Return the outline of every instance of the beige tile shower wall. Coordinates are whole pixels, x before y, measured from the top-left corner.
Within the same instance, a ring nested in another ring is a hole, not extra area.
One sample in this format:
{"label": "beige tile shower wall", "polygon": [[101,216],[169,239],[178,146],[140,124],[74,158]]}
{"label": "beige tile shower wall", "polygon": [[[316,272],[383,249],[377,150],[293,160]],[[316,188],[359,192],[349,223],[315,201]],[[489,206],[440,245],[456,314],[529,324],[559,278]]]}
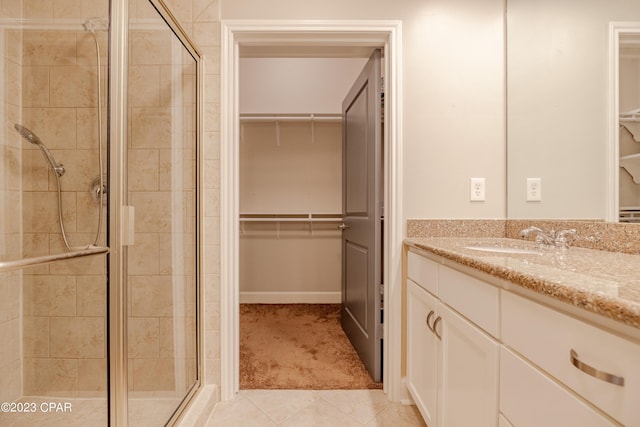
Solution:
{"label": "beige tile shower wall", "polygon": [[[57,161],[65,166],[66,172],[61,178],[64,223],[72,246],[82,246],[93,242],[92,236],[81,236],[80,233],[95,233],[98,221],[98,210],[88,190],[92,180],[99,176],[98,125],[98,95],[95,45],[89,33],[75,30],[28,30],[23,32],[22,67],[22,116],[16,121],[32,130],[52,152]],[[38,149],[22,140],[23,227],[25,246],[25,256],[31,256],[52,253],[55,248],[49,246],[49,240],[62,244],[58,221],[57,183]],[[103,122],[103,155],[106,151],[106,116],[107,32],[97,32],[101,53],[102,118]],[[107,160],[103,158],[103,169]],[[105,244],[103,237],[100,243]]]}
{"label": "beige tile shower wall", "polygon": [[[185,55],[185,65],[173,64],[182,48],[168,28],[160,30],[143,28],[130,32],[129,77],[130,140],[128,154],[129,201],[136,209],[136,241],[129,251],[129,388],[133,396],[166,396],[181,397],[196,379],[196,343],[195,256],[196,252],[195,221],[195,131],[195,65]],[[159,20],[157,14],[145,0],[131,4],[131,19],[140,23]]]}
{"label": "beige tile shower wall", "polygon": [[[342,168],[341,123],[313,123],[309,122],[292,122],[244,123],[240,148],[240,212],[245,213],[289,214],[294,213],[312,214],[317,213],[340,214],[342,207],[342,191],[341,186]],[[240,253],[240,292],[269,293],[276,297],[281,292],[307,294],[322,292],[340,293],[341,287],[341,235],[337,227],[338,223],[303,223],[246,222],[241,224]]]}
{"label": "beige tile shower wall", "polygon": [[[83,30],[81,24],[87,18],[108,16],[108,1],[66,0],[51,2],[25,0],[21,12],[24,19],[50,22],[48,29],[27,28],[20,33],[21,48],[14,54],[19,58],[21,81],[16,97],[21,99],[21,111],[11,120],[30,128],[52,152],[57,161],[65,166],[66,172],[61,179],[64,223],[72,246],[85,246],[93,242],[98,224],[98,207],[89,194],[90,182],[99,175],[98,148],[98,98],[96,50],[92,36]],[[107,392],[106,325],[106,265],[103,255],[32,268],[24,271],[22,297],[23,396],[105,397]],[[20,149],[22,198],[22,257],[65,252],[58,223],[57,190],[56,182],[40,152],[26,141],[18,138],[17,145]],[[101,52],[102,117],[104,153],[106,149],[106,88],[108,63],[107,32],[96,32]],[[102,222],[100,245],[105,243],[106,220]]]}
{"label": "beige tile shower wall", "polygon": [[[0,25],[0,72],[3,76],[2,80],[2,92],[0,121],[3,131],[0,141],[0,228],[0,260],[7,260],[19,258],[22,250],[21,239],[21,223],[15,207],[21,205],[21,181],[22,165],[20,151],[21,143],[19,137],[13,128],[13,123],[20,113],[21,59],[20,55],[21,37],[18,31]],[[0,401],[12,401],[22,396],[22,363],[20,339],[21,331],[20,303],[21,299],[22,271],[0,273],[0,349]],[[0,3],[0,18],[18,18],[21,14],[21,2],[17,1]]]}
{"label": "beige tile shower wall", "polygon": [[61,262],[34,269],[25,275],[23,290],[23,322],[24,396],[105,397],[107,392],[106,331],[106,265],[104,256],[95,256],[87,258]]}

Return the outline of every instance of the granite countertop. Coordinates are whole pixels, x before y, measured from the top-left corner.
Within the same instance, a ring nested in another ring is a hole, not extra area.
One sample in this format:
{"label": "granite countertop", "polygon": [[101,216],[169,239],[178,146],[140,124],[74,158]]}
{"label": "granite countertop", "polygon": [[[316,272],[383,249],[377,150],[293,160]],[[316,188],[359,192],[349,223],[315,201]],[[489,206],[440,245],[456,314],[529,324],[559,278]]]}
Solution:
{"label": "granite countertop", "polygon": [[[424,250],[513,283],[520,286],[625,324],[640,329],[640,255],[636,255],[575,247],[565,249],[541,247],[533,242],[503,238],[463,238],[449,237],[427,238],[416,237],[404,239],[408,246]],[[466,248],[470,246],[504,246],[534,250],[536,254],[508,254],[487,252]]]}

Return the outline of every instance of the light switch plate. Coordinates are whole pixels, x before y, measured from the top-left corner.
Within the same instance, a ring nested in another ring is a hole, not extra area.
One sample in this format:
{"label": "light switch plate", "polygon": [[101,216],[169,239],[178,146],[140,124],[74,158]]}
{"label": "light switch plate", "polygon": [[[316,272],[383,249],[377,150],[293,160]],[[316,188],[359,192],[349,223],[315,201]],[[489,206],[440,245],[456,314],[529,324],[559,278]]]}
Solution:
{"label": "light switch plate", "polygon": [[485,178],[470,178],[470,201],[485,201]]}

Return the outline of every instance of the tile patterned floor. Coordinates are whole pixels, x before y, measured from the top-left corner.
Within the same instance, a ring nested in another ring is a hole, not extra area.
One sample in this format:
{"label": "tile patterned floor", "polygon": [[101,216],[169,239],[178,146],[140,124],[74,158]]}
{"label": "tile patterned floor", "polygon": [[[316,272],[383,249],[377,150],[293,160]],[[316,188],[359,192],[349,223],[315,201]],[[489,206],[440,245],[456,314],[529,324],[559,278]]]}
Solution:
{"label": "tile patterned floor", "polygon": [[371,427],[426,427],[415,406],[407,406],[390,402],[381,390],[242,390],[233,401],[221,403],[217,405],[207,423],[207,427],[257,427],[270,426],[293,427],[322,427],[351,426],[360,427],[364,426]]}

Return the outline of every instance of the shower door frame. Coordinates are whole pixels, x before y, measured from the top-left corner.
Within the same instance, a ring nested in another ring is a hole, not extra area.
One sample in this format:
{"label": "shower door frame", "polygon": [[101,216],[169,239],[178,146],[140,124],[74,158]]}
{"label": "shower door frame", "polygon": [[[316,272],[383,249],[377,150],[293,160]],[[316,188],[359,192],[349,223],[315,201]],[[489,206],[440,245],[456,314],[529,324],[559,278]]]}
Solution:
{"label": "shower door frame", "polygon": [[383,385],[390,401],[397,401],[406,398],[406,388],[401,385],[401,286],[402,244],[404,232],[402,208],[402,52],[402,22],[395,20],[359,20],[355,21],[335,20],[320,21],[296,20],[223,20],[221,40],[221,140],[229,142],[221,145],[221,308],[221,399],[225,401],[233,399],[239,389],[239,146],[240,136],[239,113],[239,49],[242,44],[269,46],[279,44],[302,46],[374,46],[383,48],[385,61],[385,80],[384,181],[385,219],[383,255],[383,283],[385,299],[383,334]]}
{"label": "shower door frame", "polygon": [[[108,159],[109,181],[108,189],[109,221],[107,234],[110,250],[108,258],[108,315],[109,389],[109,426],[114,427],[126,427],[128,423],[128,352],[127,341],[128,311],[127,288],[128,278],[127,261],[129,240],[133,238],[133,227],[125,213],[129,205],[127,172],[128,124],[128,82],[129,0],[111,0],[111,9],[109,67],[109,136]],[[178,419],[202,385],[204,353],[203,346],[203,312],[200,286],[204,283],[201,245],[204,213],[203,201],[203,168],[200,163],[203,139],[202,115],[204,103],[204,63],[202,54],[171,12],[163,0],[148,0],[196,62],[196,152],[195,157],[196,189],[196,234],[195,238],[196,252],[196,331],[197,377],[194,385],[185,396],[171,418],[166,422],[170,425]],[[127,234],[131,224],[131,235]]]}

